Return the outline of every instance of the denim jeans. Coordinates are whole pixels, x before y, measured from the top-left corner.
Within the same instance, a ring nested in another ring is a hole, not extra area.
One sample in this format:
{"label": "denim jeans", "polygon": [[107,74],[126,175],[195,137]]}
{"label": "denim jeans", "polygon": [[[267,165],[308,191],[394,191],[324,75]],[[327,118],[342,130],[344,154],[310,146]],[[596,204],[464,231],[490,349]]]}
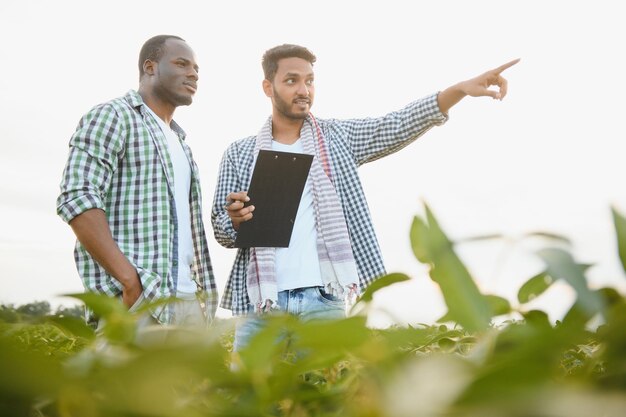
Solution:
{"label": "denim jeans", "polygon": [[[279,310],[296,316],[304,321],[322,319],[341,319],[346,317],[345,303],[344,300],[333,296],[325,292],[322,287],[315,286],[281,291],[278,294],[278,306]],[[236,326],[234,340],[233,351],[239,351],[247,345],[252,337],[260,331],[263,327],[264,321],[258,317],[254,317],[254,308],[250,304],[248,316]]]}

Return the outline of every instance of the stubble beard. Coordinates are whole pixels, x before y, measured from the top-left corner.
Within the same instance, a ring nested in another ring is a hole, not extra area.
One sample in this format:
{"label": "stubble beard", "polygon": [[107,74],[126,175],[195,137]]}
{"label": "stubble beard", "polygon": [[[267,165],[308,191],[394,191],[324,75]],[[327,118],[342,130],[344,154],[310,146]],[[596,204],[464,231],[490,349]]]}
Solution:
{"label": "stubble beard", "polygon": [[191,95],[178,94],[162,84],[161,82],[155,86],[154,90],[154,94],[162,100],[171,104],[175,107],[182,106],[187,106],[192,104],[193,98]]}
{"label": "stubble beard", "polygon": [[[295,113],[291,111],[291,104],[285,100],[278,94],[274,88],[273,89],[274,107],[279,113],[287,118],[297,120],[303,120],[307,118],[309,114],[308,112],[304,113]],[[309,103],[309,109],[311,106]]]}

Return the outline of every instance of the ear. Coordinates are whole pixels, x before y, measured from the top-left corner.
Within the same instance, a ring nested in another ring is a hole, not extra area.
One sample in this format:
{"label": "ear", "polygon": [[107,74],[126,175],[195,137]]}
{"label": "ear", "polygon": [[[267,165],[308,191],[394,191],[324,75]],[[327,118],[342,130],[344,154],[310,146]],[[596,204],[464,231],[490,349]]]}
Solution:
{"label": "ear", "polygon": [[267,97],[273,97],[273,91],[272,84],[269,80],[265,79],[264,79],[262,83],[262,87],[264,92]]}
{"label": "ear", "polygon": [[144,73],[150,75],[154,75],[156,68],[156,62],[153,61],[149,59],[146,59],[143,64],[143,69]]}

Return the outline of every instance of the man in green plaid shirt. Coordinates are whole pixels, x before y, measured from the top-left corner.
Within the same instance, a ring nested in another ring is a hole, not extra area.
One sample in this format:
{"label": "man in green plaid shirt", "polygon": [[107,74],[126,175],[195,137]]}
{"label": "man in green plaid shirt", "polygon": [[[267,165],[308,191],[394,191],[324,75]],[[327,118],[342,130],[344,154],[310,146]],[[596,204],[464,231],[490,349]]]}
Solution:
{"label": "man in green plaid shirt", "polygon": [[194,53],[184,40],[176,36],[160,35],[147,40],[141,50],[139,60],[140,82],[138,91],[129,91],[126,95],[95,107],[84,116],[70,141],[69,157],[63,175],[57,209],[59,216],[71,226],[78,239],[75,249],[75,261],[86,290],[120,298],[129,309],[134,310],[146,302],[176,296],[180,301],[151,308],[151,315],[144,319],[144,323],[206,324],[215,314],[217,295],[201,213],[201,193],[197,166],[185,141],[185,133],[172,119],[176,107],[191,104],[197,88],[198,67]]}

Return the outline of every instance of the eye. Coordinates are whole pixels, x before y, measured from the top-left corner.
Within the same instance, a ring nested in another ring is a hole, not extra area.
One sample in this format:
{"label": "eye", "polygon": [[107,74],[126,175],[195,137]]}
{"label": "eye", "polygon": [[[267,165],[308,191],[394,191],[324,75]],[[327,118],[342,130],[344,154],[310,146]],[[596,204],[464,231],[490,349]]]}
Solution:
{"label": "eye", "polygon": [[312,79],[310,79],[306,81],[306,83],[308,86],[312,86],[314,84],[314,80]]}
{"label": "eye", "polygon": [[295,80],[291,78],[290,78],[286,80],[285,79],[285,83],[290,85],[294,84]]}

